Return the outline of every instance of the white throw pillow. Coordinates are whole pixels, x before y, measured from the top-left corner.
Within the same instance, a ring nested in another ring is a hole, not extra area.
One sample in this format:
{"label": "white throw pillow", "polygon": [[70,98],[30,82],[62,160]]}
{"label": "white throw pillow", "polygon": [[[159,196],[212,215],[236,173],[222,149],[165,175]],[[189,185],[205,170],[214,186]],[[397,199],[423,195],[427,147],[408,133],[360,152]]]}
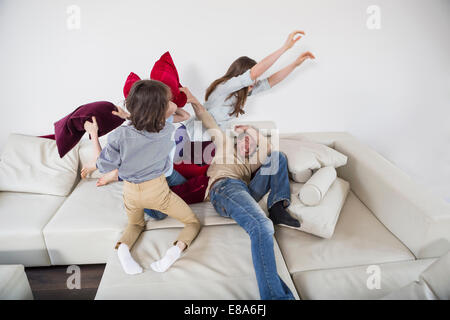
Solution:
{"label": "white throw pillow", "polygon": [[54,195],[59,196],[67,196],[70,192],[75,184],[78,172],[78,146],[76,146],[62,158],[59,157],[55,140],[18,134],[11,134],[8,138],[1,157],[0,166],[0,191],[25,192]]}
{"label": "white throw pillow", "polygon": [[[291,204],[287,210],[291,215],[300,221],[301,225],[299,228],[292,228],[324,238],[331,238],[332,236],[342,208],[350,188],[349,187],[349,183],[343,179],[337,178],[331,186],[319,205],[315,206],[307,206],[303,204],[297,196],[299,191],[303,184],[294,182],[291,182]],[[268,194],[267,193],[259,203],[262,209],[268,214],[267,203]]]}
{"label": "white throw pillow", "polygon": [[301,200],[303,204],[310,206],[314,206],[319,204],[322,200],[337,177],[336,169],[333,167],[324,167],[317,170],[312,176],[301,188],[298,194],[299,199]]}
{"label": "white throw pillow", "polygon": [[347,162],[347,157],[341,153],[325,145],[305,140],[301,140],[279,139],[279,150],[286,154],[288,162],[288,168],[292,178],[294,181],[302,183],[306,182],[311,176],[313,170],[328,166],[336,168],[345,165]]}

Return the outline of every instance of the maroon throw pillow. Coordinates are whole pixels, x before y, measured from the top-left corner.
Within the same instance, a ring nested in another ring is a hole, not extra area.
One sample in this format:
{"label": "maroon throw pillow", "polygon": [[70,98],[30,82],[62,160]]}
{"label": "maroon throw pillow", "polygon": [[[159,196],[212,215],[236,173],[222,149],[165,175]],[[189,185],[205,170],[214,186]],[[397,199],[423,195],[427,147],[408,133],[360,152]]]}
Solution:
{"label": "maroon throw pillow", "polygon": [[174,164],[174,169],[184,177],[188,179],[194,177],[201,176],[205,176],[209,167],[209,164],[205,165],[200,165],[189,163],[185,163],[183,162],[178,164]]}
{"label": "maroon throw pillow", "polygon": [[60,120],[54,123],[55,133],[55,138],[59,154],[61,158],[77,144],[85,133],[84,124],[87,120],[92,121],[92,117],[95,115],[99,129],[99,136],[103,136],[119,126],[125,121],[121,118],[112,114],[112,111],[117,111],[116,106],[110,102],[104,101],[99,101],[80,106],[74,111]]}
{"label": "maroon throw pillow", "polygon": [[51,140],[55,140],[55,136],[54,134],[50,134],[50,135],[39,136],[37,137],[49,139]]}

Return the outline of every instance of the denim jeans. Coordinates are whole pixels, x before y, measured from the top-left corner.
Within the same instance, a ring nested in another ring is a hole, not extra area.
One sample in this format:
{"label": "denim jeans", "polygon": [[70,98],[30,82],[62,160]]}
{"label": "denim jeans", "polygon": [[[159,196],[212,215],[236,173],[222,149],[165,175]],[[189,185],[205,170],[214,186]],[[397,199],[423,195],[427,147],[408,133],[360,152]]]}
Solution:
{"label": "denim jeans", "polygon": [[[277,273],[273,239],[274,231],[273,223],[266,215],[257,202],[270,190],[268,201],[268,207],[279,201],[290,201],[290,193],[286,157],[281,153],[273,151],[264,164],[257,172],[249,185],[239,179],[225,178],[214,184],[210,191],[210,200],[217,212],[222,216],[234,219],[250,236],[252,257],[261,299],[266,300],[281,300],[294,299],[293,294]],[[267,170],[273,161],[279,161],[276,170]]]}
{"label": "denim jeans", "polygon": [[258,203],[264,195],[270,190],[267,202],[268,210],[276,203],[280,201],[284,201],[287,208],[290,204],[290,187],[286,156],[282,153],[274,150],[255,174],[248,186],[251,195]]}
{"label": "denim jeans", "polygon": [[[169,187],[178,185],[182,184],[187,181],[183,176],[174,169],[171,175],[165,178]],[[144,212],[149,216],[157,220],[161,220],[167,217],[167,215],[159,211],[151,209],[144,209]]]}

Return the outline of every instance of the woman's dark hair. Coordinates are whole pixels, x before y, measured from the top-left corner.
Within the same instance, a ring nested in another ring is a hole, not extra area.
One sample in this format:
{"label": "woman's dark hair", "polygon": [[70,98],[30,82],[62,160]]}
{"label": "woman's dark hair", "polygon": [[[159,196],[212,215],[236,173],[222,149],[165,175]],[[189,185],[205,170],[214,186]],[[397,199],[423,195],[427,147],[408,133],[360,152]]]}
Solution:
{"label": "woman's dark hair", "polygon": [[140,80],[133,85],[125,101],[126,107],[130,113],[130,120],[132,125],[138,130],[144,130],[150,132],[158,132],[164,128],[166,119],[166,112],[171,95],[171,92],[168,86],[159,81],[151,80]]}
{"label": "woman's dark hair", "polygon": [[[230,66],[227,71],[225,75],[211,83],[211,85],[207,88],[205,96],[205,102],[220,83],[225,82],[234,77],[238,76],[242,74],[258,63],[254,60],[246,56],[242,56],[235,60]],[[248,86],[230,94],[227,98],[228,99],[234,96],[237,98],[236,104],[234,105],[234,109],[230,116],[236,115],[237,118],[240,115],[246,113],[243,109],[248,95]]]}

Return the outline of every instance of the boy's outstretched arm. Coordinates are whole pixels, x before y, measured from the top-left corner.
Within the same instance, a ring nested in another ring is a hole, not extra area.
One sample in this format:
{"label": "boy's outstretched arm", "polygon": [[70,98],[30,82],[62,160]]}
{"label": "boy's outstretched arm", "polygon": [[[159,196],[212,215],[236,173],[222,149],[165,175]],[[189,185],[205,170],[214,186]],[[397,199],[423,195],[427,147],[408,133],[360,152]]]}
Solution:
{"label": "boy's outstretched arm", "polygon": [[87,120],[84,124],[84,128],[85,130],[90,136],[93,147],[93,161],[87,166],[82,168],[81,173],[81,177],[82,179],[86,178],[89,174],[96,170],[96,168],[95,164],[102,150],[99,140],[98,133],[98,125],[96,121],[96,119],[93,115],[92,120],[92,122],[88,121]]}
{"label": "boy's outstretched arm", "polygon": [[119,168],[121,164],[120,147],[117,136],[121,133],[116,130],[110,133],[108,137],[108,142],[102,150],[96,162],[96,166],[100,173],[106,173],[115,170]]}
{"label": "boy's outstretched arm", "polygon": [[92,122],[87,121],[84,123],[84,127],[85,131],[89,134],[94,147],[95,158],[95,162],[96,160],[100,154],[102,149],[99,141],[98,132],[98,126],[95,115],[92,118]]}
{"label": "boy's outstretched arm", "polygon": [[[118,146],[113,143],[115,142],[108,141],[110,142],[105,148],[109,156],[107,159],[99,159],[102,153],[102,148],[99,141],[98,132],[98,125],[95,117],[92,117],[92,122],[88,121],[85,122],[84,127],[85,131],[89,133],[93,145],[94,151],[94,157],[92,163],[87,166],[82,168],[81,173],[81,177],[84,179],[90,174],[97,169],[97,163],[101,163],[102,168],[98,167],[100,171],[104,170],[104,167],[118,165],[120,164],[120,161],[114,160],[114,155],[118,150]],[[104,174],[101,178],[99,178],[96,184],[98,186],[102,186],[114,181],[118,181],[118,169],[116,168]],[[118,111],[113,111],[113,115],[114,114],[126,120],[130,114],[118,106]]]}
{"label": "boy's outstretched arm", "polygon": [[112,131],[108,137],[108,142],[106,146],[102,150],[96,162],[96,168],[98,168],[99,172],[105,174],[100,178],[98,179],[96,185],[99,187],[118,180],[118,169],[121,164],[120,151],[120,147],[117,136],[118,135],[117,131]]}

